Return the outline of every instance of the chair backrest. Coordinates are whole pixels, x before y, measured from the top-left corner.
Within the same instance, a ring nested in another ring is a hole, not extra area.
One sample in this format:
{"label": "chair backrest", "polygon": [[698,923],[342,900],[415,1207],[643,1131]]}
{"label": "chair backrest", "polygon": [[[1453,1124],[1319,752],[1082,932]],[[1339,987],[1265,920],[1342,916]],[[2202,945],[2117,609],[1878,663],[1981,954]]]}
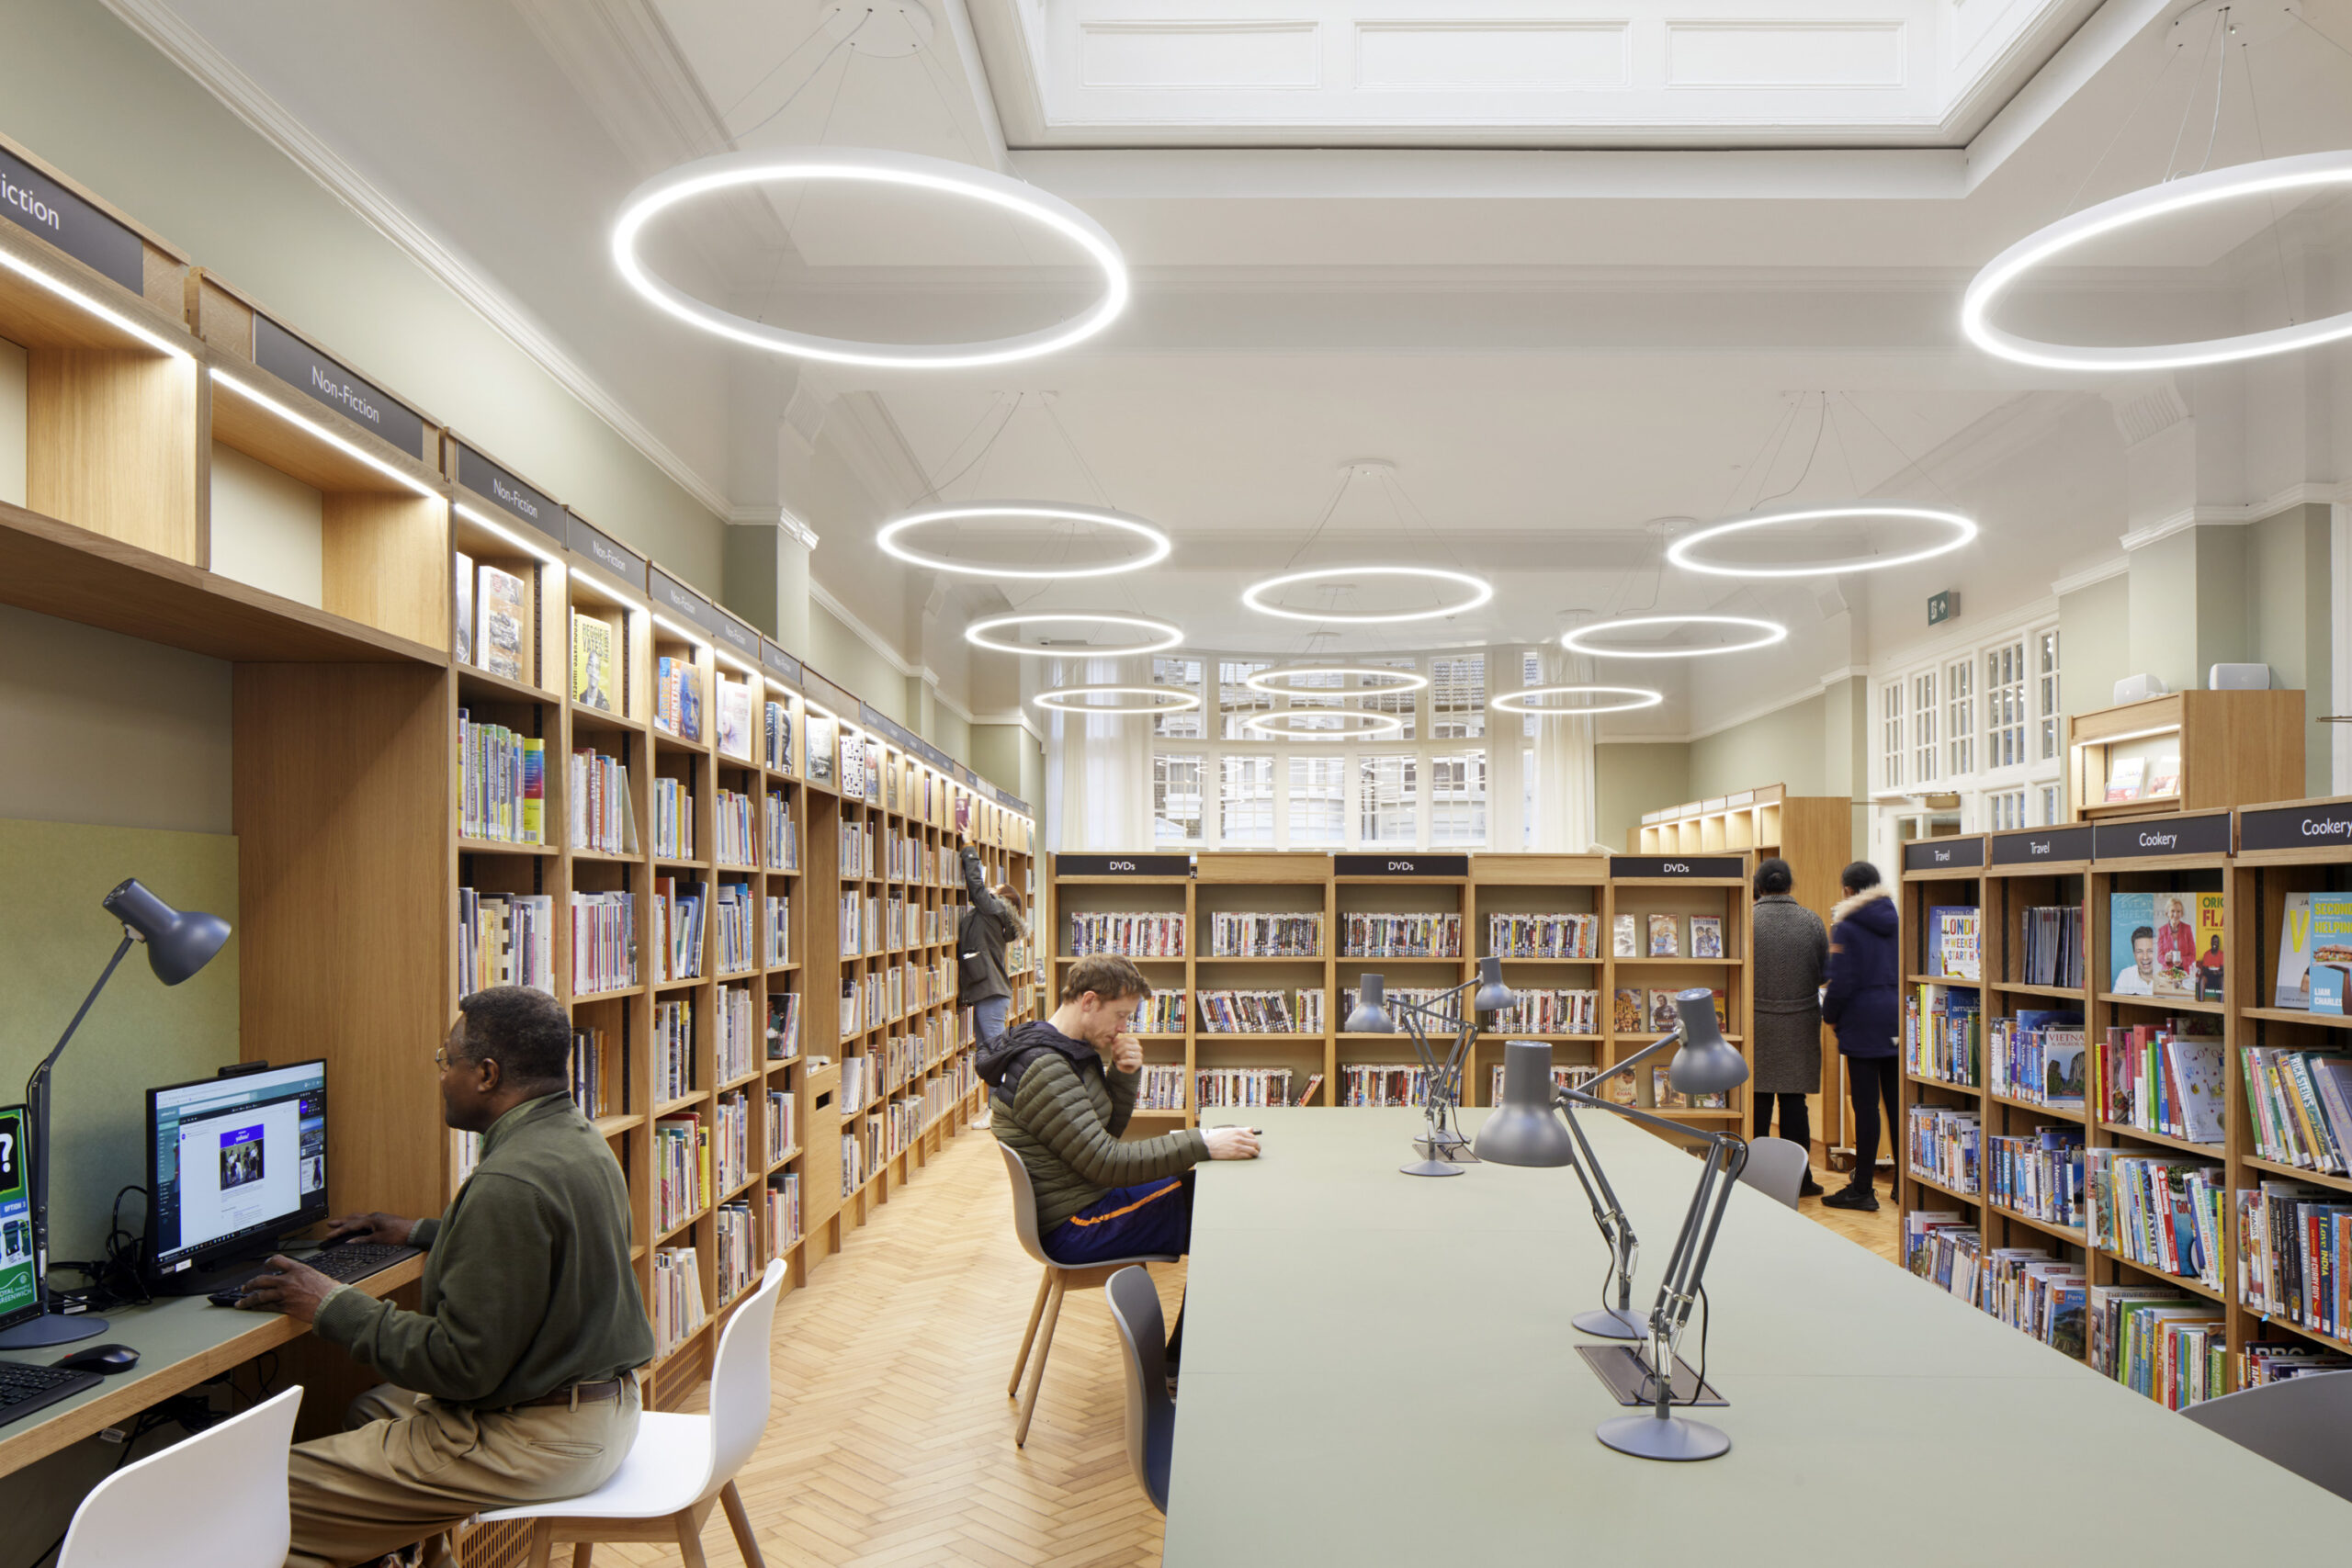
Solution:
{"label": "chair backrest", "polygon": [[2352,1500],[2352,1371],[2302,1374],[2281,1382],[2265,1384],[2187,1407],[2188,1417],[2347,1500]]}
{"label": "chair backrest", "polygon": [[1799,1207],[1799,1191],[1809,1167],[1809,1152],[1804,1146],[1785,1139],[1764,1137],[1748,1142],[1747,1157],[1739,1179],[1793,1209]]}
{"label": "chair backrest", "polygon": [[766,1428],[772,1407],[772,1325],[786,1267],[782,1258],[770,1261],[758,1289],[732,1314],[721,1334],[710,1373],[709,1407],[713,1450],[712,1471],[702,1495],[708,1497],[731,1479],[756,1449]]}
{"label": "chair backrest", "polygon": [[1170,1426],[1165,1413],[1171,1403],[1166,1385],[1164,1322],[1158,1292],[1147,1269],[1132,1265],[1114,1273],[1105,1286],[1106,1300],[1124,1349],[1122,1362],[1125,1389],[1125,1427],[1130,1461],[1138,1481],[1156,1507],[1165,1514],[1169,1455],[1164,1450],[1155,1451],[1155,1441],[1163,1442]]}
{"label": "chair backrest", "polygon": [[299,1385],[109,1475],[86,1495],[75,1512],[58,1560],[58,1568],[141,1568],[167,1562],[191,1568],[281,1568],[290,1542],[287,1459],[302,1391]]}
{"label": "chair backrest", "polygon": [[1049,1268],[1056,1267],[1042,1250],[1034,1186],[1024,1164],[1013,1148],[1000,1142],[998,1145],[1006,1164],[1012,1186],[1014,1230],[1021,1246],[1028,1255],[1041,1265]]}

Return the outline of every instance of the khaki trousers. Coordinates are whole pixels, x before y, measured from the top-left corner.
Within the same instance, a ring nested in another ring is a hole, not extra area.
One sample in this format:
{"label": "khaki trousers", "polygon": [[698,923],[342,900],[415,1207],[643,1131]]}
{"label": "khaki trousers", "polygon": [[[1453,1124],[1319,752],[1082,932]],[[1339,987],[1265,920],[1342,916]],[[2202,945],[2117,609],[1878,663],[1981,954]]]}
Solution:
{"label": "khaki trousers", "polygon": [[619,1397],[494,1412],[474,1412],[383,1384],[355,1400],[350,1412],[352,1430],[293,1447],[289,1458],[291,1544],[286,1568],[347,1568],[446,1531],[481,1509],[582,1495],[606,1482],[628,1452],[639,1422],[640,1396],[633,1379]]}

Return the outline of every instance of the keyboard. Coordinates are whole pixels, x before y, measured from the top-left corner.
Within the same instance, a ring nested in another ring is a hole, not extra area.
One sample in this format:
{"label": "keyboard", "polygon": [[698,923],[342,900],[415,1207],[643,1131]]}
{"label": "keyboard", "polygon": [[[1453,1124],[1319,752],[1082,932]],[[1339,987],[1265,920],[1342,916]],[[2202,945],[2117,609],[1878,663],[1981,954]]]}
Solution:
{"label": "keyboard", "polygon": [[98,1385],[104,1379],[96,1373],[0,1359],[0,1426],[14,1421],[45,1406]]}
{"label": "keyboard", "polygon": [[[355,1242],[319,1249],[296,1259],[342,1283],[355,1283],[413,1257],[423,1256],[421,1249],[406,1246],[377,1243]],[[208,1299],[218,1305],[235,1306],[240,1303],[244,1283],[264,1270],[259,1264],[239,1282],[210,1293]]]}

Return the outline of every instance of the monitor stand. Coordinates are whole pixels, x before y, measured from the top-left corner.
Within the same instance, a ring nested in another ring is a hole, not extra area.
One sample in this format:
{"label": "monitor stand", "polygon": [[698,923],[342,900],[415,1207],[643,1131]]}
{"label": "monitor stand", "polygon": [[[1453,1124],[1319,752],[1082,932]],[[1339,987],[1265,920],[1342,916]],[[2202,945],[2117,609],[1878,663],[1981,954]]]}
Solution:
{"label": "monitor stand", "polygon": [[40,1315],[0,1332],[0,1352],[20,1351],[68,1344],[96,1337],[108,1331],[109,1320],[95,1314],[69,1314],[47,1312]]}

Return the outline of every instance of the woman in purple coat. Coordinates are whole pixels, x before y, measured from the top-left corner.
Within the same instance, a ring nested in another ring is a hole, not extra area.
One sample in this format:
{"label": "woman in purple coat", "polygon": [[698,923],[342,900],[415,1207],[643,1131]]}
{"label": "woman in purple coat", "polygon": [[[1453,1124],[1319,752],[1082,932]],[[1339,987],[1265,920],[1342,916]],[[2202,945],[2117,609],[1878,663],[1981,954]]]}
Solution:
{"label": "woman in purple coat", "polygon": [[1847,1068],[1854,1124],[1855,1168],[1849,1186],[1821,1200],[1826,1206],[1873,1212],[1880,1206],[1872,1187],[1880,1137],[1880,1106],[1884,1107],[1890,1136],[1898,1139],[1900,995],[1898,910],[1874,865],[1856,861],[1840,874],[1845,897],[1833,910],[1824,1018],[1835,1029]]}

